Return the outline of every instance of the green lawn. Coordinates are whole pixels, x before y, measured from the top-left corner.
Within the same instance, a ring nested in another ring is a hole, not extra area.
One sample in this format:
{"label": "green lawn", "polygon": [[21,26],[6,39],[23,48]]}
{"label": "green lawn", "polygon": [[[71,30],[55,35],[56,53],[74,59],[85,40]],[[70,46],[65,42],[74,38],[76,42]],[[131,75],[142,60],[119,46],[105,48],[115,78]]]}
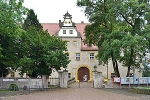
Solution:
{"label": "green lawn", "polygon": [[0,88],[0,93],[3,92],[8,92],[10,90],[5,89],[1,90]]}

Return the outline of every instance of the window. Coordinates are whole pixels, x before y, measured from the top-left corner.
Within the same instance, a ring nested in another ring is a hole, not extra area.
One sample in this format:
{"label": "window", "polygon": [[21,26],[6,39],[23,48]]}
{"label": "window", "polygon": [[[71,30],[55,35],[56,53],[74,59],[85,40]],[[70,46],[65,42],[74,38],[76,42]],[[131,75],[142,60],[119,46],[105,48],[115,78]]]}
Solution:
{"label": "window", "polygon": [[66,30],[63,30],[63,34],[66,34]]}
{"label": "window", "polygon": [[68,40],[66,43],[66,46],[69,46],[70,44],[70,42]]}
{"label": "window", "polygon": [[73,41],[73,46],[77,47],[75,46],[77,46],[77,42],[75,41]]}
{"label": "window", "polygon": [[90,60],[94,60],[94,53],[90,53]]}
{"label": "window", "polygon": [[68,73],[68,78],[71,78],[71,73]]}
{"label": "window", "polygon": [[115,73],[111,73],[111,78],[115,77]]}
{"label": "window", "polygon": [[67,53],[67,59],[69,59],[69,53]]}
{"label": "window", "polygon": [[72,34],[73,34],[73,30],[70,30],[69,33]]}
{"label": "window", "polygon": [[131,73],[130,72],[129,77],[133,77],[133,73]]}
{"label": "window", "polygon": [[12,78],[14,78],[14,72],[12,72],[11,75]]}
{"label": "window", "polygon": [[80,61],[80,53],[76,53],[76,61]]}

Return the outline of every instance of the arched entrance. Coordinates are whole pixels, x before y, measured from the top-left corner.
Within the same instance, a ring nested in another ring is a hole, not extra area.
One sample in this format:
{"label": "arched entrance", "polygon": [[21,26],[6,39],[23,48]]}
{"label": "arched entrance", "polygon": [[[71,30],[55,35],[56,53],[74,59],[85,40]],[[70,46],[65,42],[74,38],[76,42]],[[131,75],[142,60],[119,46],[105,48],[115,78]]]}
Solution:
{"label": "arched entrance", "polygon": [[82,67],[78,69],[78,80],[81,82],[88,82],[89,78],[89,69],[85,67]]}
{"label": "arched entrance", "polygon": [[91,82],[92,80],[92,71],[89,67],[85,65],[83,65],[79,66],[76,70],[76,82],[80,82],[78,81],[83,82]]}

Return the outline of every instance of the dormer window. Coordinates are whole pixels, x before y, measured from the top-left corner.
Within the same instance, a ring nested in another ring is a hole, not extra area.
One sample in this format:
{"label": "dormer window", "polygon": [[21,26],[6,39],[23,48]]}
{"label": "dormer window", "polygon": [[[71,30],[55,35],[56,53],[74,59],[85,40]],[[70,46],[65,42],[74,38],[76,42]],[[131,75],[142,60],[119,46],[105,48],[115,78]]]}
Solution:
{"label": "dormer window", "polygon": [[63,30],[63,34],[66,34],[66,30]]}
{"label": "dormer window", "polygon": [[69,33],[72,34],[73,34],[73,30],[70,30]]}

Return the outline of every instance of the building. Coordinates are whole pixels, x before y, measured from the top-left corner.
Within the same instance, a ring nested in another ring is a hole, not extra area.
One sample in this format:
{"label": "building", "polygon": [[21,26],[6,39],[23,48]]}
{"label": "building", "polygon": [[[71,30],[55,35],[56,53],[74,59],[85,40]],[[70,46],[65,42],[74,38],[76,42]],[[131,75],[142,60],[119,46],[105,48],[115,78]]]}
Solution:
{"label": "building", "polygon": [[[55,35],[53,36],[61,37],[62,39],[67,41],[68,55],[69,53],[68,57],[71,61],[68,65],[67,69],[68,71],[68,76],[69,78],[73,78],[74,77],[77,82],[80,81],[88,81],[88,82],[92,81],[92,71],[96,70],[102,72],[102,75],[106,78],[111,79],[112,76],[114,76],[114,72],[113,67],[111,60],[109,60],[107,65],[98,65],[98,60],[96,60],[95,56],[97,55],[98,51],[98,47],[93,45],[91,46],[87,45],[89,44],[84,44],[83,41],[85,39],[84,34],[84,29],[86,25],[91,24],[89,23],[84,23],[82,20],[81,23],[74,23],[72,20],[72,14],[71,16],[68,12],[64,15],[64,19],[62,22],[60,19],[58,23],[41,23],[43,27],[43,29],[48,31],[50,35]],[[120,75],[121,77],[125,77],[127,72],[127,67],[123,67],[119,62],[118,66],[119,66]],[[138,69],[136,69],[135,72],[135,76],[137,77],[142,76],[142,73],[138,72]],[[13,74],[9,74],[8,77],[16,77],[19,75],[16,73],[11,73]],[[58,73],[57,72],[53,72],[52,75],[52,77],[58,77]],[[133,73],[131,73],[132,76]],[[133,72],[132,70],[130,71]],[[25,74],[24,76],[26,76]],[[98,67],[95,67],[96,66]]]}
{"label": "building", "polygon": [[[63,16],[64,20],[63,21],[59,20],[59,23],[42,23],[43,29],[48,31],[50,35],[54,35],[62,38],[62,39],[67,41],[67,45],[69,56],[68,54],[68,58],[72,61],[68,64],[67,71],[68,69],[68,77],[70,78],[75,77],[76,81],[92,81],[92,71],[94,71],[95,70],[94,66],[98,66],[96,70],[101,72],[103,76],[110,79],[114,74],[113,68],[111,60],[108,63],[108,65],[98,65],[98,62],[95,57],[97,55],[98,51],[98,47],[93,45],[91,46],[88,45],[83,43],[84,37],[84,27],[90,23],[84,23],[82,20],[81,23],[74,23],[72,20],[72,14],[71,16],[68,12]],[[127,68],[120,65],[119,63],[120,76],[125,77],[127,72]],[[135,72],[135,76],[141,76],[141,73],[136,70]],[[133,74],[132,72],[131,74]]]}

